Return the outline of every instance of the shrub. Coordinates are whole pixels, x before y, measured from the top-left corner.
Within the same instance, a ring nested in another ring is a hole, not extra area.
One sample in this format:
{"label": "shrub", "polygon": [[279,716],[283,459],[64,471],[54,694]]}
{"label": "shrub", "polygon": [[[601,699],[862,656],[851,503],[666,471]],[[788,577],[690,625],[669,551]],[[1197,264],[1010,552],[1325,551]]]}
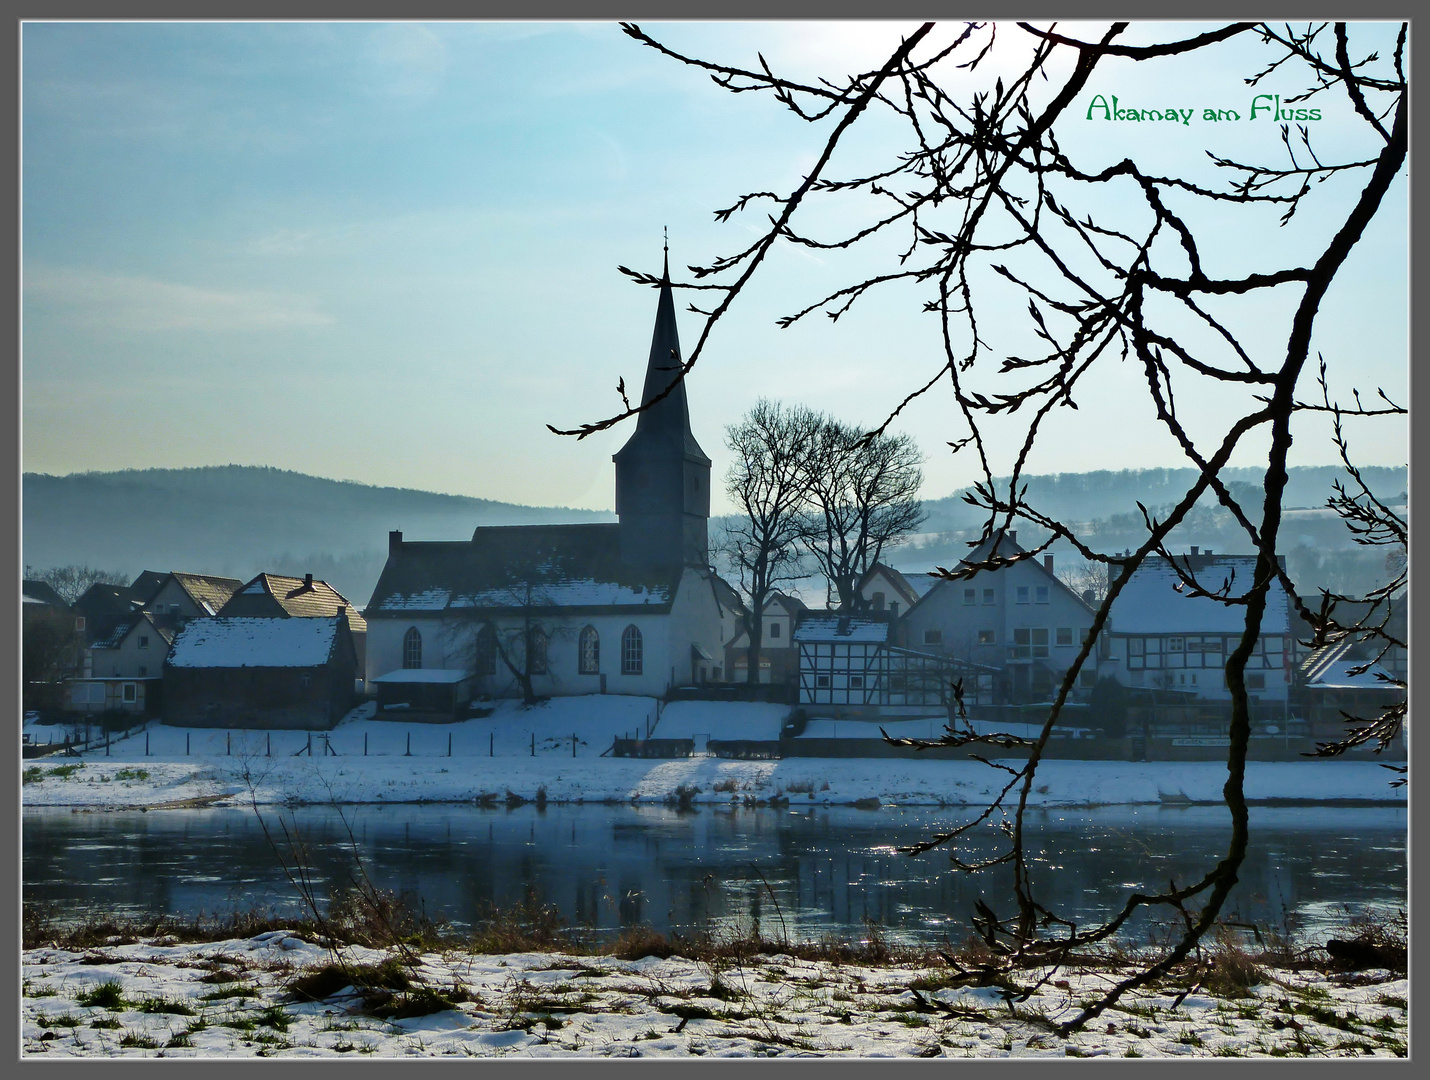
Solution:
{"label": "shrub", "polygon": [[85,1007],[101,1007],[112,1010],[120,1010],[126,1006],[121,984],[116,980],[107,980],[90,989],[80,992],[76,997],[77,1003]]}

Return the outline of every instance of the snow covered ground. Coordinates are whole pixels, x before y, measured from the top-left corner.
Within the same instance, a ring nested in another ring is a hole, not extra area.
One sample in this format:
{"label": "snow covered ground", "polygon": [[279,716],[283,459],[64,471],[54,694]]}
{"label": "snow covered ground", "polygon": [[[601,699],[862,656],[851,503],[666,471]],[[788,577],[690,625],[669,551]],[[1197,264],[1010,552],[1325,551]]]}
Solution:
{"label": "snow covered ground", "polygon": [[[174,728],[159,723],[105,748],[93,747],[78,757],[52,756],[28,761],[22,799],[27,806],[146,807],[248,802],[456,802],[518,796],[561,802],[664,802],[683,797],[702,803],[788,798],[796,802],[841,804],[873,799],[896,805],[959,805],[982,802],[1002,787],[1007,775],[976,761],[799,758],[774,761],[734,761],[702,756],[672,760],[619,759],[600,756],[619,735],[644,734],[657,713],[653,699],[613,696],[555,699],[527,710],[515,702],[498,702],[493,716],[446,725],[373,720],[370,705],[355,711],[330,733],[309,733]],[[1044,806],[1220,801],[1226,766],[1218,762],[1137,763],[1110,761],[1044,760],[1030,802]],[[1388,787],[1389,774],[1372,761],[1248,762],[1246,792],[1249,800],[1373,800],[1403,806],[1405,792]],[[665,707],[654,734],[665,737],[765,738],[777,733],[785,711],[779,706],[687,701]],[[927,720],[886,725],[892,733],[921,735]],[[27,726],[34,740],[43,742],[50,732]]]}
{"label": "snow covered ground", "polygon": [[[1342,979],[1306,972],[1270,971],[1248,997],[1218,1000],[1194,989],[1178,1002],[1175,987],[1130,995],[1066,1040],[1035,1019],[1064,1020],[1108,985],[1109,971],[1059,970],[1012,1016],[998,987],[951,986],[948,970],[809,961],[777,955],[741,962],[527,953],[483,955],[453,951],[420,956],[419,981],[445,994],[425,1015],[379,1020],[348,984],[319,1002],[298,1002],[284,992],[297,975],[333,961],[330,952],[280,929],[248,939],[202,944],[143,943],[102,947],[83,953],[50,948],[26,949],[23,958],[23,1051],[26,1057],[414,1057],[1049,1057],[1406,1056],[1408,981],[1380,971]],[[388,959],[382,951],[345,949],[347,972]]]}

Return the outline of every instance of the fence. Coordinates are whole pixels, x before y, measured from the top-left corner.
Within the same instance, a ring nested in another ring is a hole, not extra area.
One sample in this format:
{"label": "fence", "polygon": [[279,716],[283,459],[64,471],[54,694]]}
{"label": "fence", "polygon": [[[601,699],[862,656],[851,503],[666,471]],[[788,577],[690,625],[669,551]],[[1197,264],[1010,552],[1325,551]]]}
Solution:
{"label": "fence", "polygon": [[610,751],[613,757],[640,758],[687,758],[692,756],[694,751],[694,739],[628,739],[616,738]]}

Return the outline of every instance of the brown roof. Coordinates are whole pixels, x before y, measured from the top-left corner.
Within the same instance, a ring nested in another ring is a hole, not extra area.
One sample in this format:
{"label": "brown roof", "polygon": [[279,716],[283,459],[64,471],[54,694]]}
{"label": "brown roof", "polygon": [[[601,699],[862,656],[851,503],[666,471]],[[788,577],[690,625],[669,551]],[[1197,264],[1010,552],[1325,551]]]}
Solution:
{"label": "brown roof", "polygon": [[242,580],[224,577],[176,572],[170,572],[170,578],[179,584],[200,608],[207,608],[215,615],[243,585]]}
{"label": "brown roof", "polygon": [[865,583],[880,573],[884,574],[904,602],[911,607],[919,601],[919,594],[903,573],[892,567],[881,562],[875,562],[861,578],[857,588],[862,589]]}
{"label": "brown roof", "polygon": [[333,617],[345,611],[352,631],[358,633],[366,632],[366,622],[356,611],[350,601],[325,581],[312,579],[311,574],[302,578],[265,573],[261,573],[234,593],[220,613],[225,616],[248,617]]}

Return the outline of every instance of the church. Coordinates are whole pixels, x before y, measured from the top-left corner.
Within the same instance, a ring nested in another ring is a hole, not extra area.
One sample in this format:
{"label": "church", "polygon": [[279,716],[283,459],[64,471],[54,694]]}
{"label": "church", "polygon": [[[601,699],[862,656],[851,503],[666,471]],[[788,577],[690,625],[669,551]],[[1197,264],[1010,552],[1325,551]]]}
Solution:
{"label": "church", "polygon": [[[615,456],[617,523],[479,527],[469,541],[421,542],[390,532],[388,559],[364,614],[368,625],[366,680],[377,691],[379,707],[435,719],[461,715],[467,702],[479,697],[539,697],[599,693],[662,696],[672,687],[724,680],[723,645],[736,623],[738,598],[710,565],[708,542],[711,464],[691,430],[685,383],[680,379],[669,394],[638,415],[635,430]],[[644,405],[672,386],[681,363],[667,255],[642,395]]]}

